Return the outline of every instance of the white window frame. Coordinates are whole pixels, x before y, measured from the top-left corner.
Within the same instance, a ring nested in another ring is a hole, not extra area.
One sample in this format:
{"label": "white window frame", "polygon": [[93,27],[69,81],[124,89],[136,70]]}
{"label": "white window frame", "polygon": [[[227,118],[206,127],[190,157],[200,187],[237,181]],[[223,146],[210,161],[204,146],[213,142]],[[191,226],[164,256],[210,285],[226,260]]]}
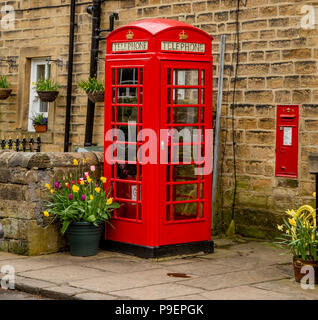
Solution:
{"label": "white window frame", "polygon": [[31,58],[30,83],[29,106],[28,132],[35,132],[35,130],[32,124],[32,122],[31,118],[35,115],[41,113],[43,113],[45,117],[48,117],[49,109],[49,105],[47,102],[47,112],[40,112],[40,104],[41,102],[38,96],[36,91],[34,90],[35,86],[35,83],[38,81],[37,76],[37,69],[39,65],[45,65],[45,78],[48,79],[50,75],[50,65],[48,62],[48,58],[33,58],[32,60]]}

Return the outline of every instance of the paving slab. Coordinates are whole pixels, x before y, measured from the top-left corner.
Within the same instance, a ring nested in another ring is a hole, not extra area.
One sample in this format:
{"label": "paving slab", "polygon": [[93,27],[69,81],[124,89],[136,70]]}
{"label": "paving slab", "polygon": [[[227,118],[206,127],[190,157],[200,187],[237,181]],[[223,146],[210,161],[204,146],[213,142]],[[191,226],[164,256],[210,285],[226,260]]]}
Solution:
{"label": "paving slab", "polygon": [[73,300],[118,300],[118,297],[113,296],[99,293],[93,292],[87,292],[89,293],[84,293],[78,294],[73,297]]}
{"label": "paving slab", "polygon": [[185,295],[163,299],[164,300],[208,300],[208,299],[200,294],[195,294],[193,295]]}
{"label": "paving slab", "polygon": [[153,269],[158,267],[156,263],[152,263],[141,259],[138,260],[127,257],[111,257],[104,259],[99,259],[94,261],[82,262],[79,264],[82,266],[88,267],[101,270],[107,271],[111,271],[117,273],[127,273],[145,270]]}
{"label": "paving slab", "polygon": [[262,283],[254,284],[251,286],[258,288],[260,288],[264,290],[269,290],[275,292],[279,294],[291,294],[298,299],[318,300],[318,285],[316,284],[314,289],[304,289],[302,288],[300,283],[298,283],[292,278],[290,279],[284,279],[276,281],[271,281]]}
{"label": "paving slab", "polygon": [[55,286],[41,289],[41,295],[54,299],[65,299],[63,300],[69,299],[78,294],[80,294],[86,292],[86,290],[78,288],[71,287],[66,285],[61,285],[63,286]]}
{"label": "paving slab", "polygon": [[22,291],[31,293],[35,294],[39,294],[41,290],[41,289],[55,286],[55,284],[54,283],[38,280],[28,278],[17,276],[15,276],[15,288]]}
{"label": "paving slab", "polygon": [[[230,264],[225,264],[227,263],[221,264],[217,262],[219,261],[213,260],[198,260],[194,262],[196,263],[191,263],[165,266],[170,272],[190,274],[201,276],[205,276],[212,275],[222,274],[235,271],[242,270],[244,269],[244,268],[243,264],[241,267],[235,268]],[[245,269],[248,268],[249,267],[245,267]]]}
{"label": "paving slab", "polygon": [[167,284],[154,285],[150,286],[126,290],[114,291],[110,292],[110,294],[118,296],[122,299],[130,298],[136,300],[145,300],[164,299],[176,297],[182,295],[198,294],[204,291],[203,290],[196,288],[187,287],[177,283],[169,283]]}
{"label": "paving slab", "polygon": [[8,290],[0,289],[0,301],[5,300],[47,300],[51,300],[36,295],[32,295],[24,292],[20,292],[15,290]]}
{"label": "paving slab", "polygon": [[87,279],[100,277],[104,277],[107,273],[95,269],[69,265],[62,266],[47,268],[39,270],[24,272],[20,273],[21,276],[36,279],[42,280],[58,284],[69,283],[69,282],[83,279]]}
{"label": "paving slab", "polygon": [[228,288],[224,289],[201,293],[202,296],[209,300],[291,300],[295,298],[290,294],[280,294],[272,291],[264,290],[258,288],[247,286],[238,286],[240,287]]}
{"label": "paving slab", "polygon": [[180,278],[169,277],[167,274],[170,271],[166,269],[153,269],[139,272],[134,272],[127,274],[122,274],[110,273],[104,276],[96,278],[90,278],[85,280],[75,281],[71,281],[69,285],[103,293],[108,293],[113,291],[120,290],[149,286],[158,284],[169,283],[180,281]]}
{"label": "paving slab", "polygon": [[274,267],[270,267],[266,268],[253,269],[249,270],[238,271],[205,277],[201,277],[196,279],[184,280],[181,284],[201,288],[209,291],[214,290],[225,288],[238,286],[255,283],[286,278],[287,276]]}
{"label": "paving slab", "polygon": [[23,259],[5,260],[1,262],[1,266],[6,265],[12,266],[15,270],[16,273],[20,273],[28,271],[32,271],[36,270],[45,269],[52,267],[61,265],[61,263],[60,262],[53,259],[49,261],[45,259],[41,260],[41,259],[34,261],[30,258],[25,258]]}
{"label": "paving slab", "polygon": [[7,260],[20,259],[26,258],[25,256],[13,254],[5,252],[1,252],[0,250],[0,260],[1,264],[5,264],[4,263],[3,261]]}

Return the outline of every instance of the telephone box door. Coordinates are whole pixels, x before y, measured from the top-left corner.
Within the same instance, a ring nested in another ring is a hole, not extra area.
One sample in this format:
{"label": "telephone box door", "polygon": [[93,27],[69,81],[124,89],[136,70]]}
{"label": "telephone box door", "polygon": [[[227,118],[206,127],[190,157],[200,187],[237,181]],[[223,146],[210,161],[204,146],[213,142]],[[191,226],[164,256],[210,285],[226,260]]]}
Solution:
{"label": "telephone box door", "polygon": [[[159,237],[160,245],[168,245],[172,244],[211,240],[211,171],[202,173],[204,165],[211,165],[204,162],[204,152],[209,155],[209,159],[212,163],[212,140],[205,134],[204,129],[212,129],[212,88],[211,81],[212,75],[211,62],[171,62],[167,61],[162,63],[161,72],[162,91],[161,95],[162,99],[160,113],[161,123],[160,152],[161,159],[166,159],[166,164],[160,164],[160,233]],[[201,162],[199,156],[203,158]]]}

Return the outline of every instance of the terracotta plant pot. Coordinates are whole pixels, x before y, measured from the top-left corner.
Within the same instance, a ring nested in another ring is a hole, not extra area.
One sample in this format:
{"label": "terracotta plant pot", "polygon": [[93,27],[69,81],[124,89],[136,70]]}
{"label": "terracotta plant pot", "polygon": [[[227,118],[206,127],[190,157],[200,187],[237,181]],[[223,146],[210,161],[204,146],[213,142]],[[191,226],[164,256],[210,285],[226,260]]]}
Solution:
{"label": "terracotta plant pot", "polygon": [[98,102],[104,102],[104,91],[97,91],[99,92],[91,93],[87,93],[89,100],[90,100],[95,103]]}
{"label": "terracotta plant pot", "polygon": [[46,132],[47,130],[47,125],[38,125],[34,126],[36,132]]}
{"label": "terracotta plant pot", "polygon": [[4,100],[8,98],[10,95],[12,91],[12,89],[4,88],[0,88],[0,100]]}
{"label": "terracotta plant pot", "polygon": [[46,102],[54,102],[57,97],[59,93],[58,91],[37,91],[37,93],[41,101]]}
{"label": "terracotta plant pot", "polygon": [[300,282],[302,278],[306,275],[307,271],[305,273],[301,273],[301,268],[304,266],[312,266],[314,270],[315,280],[315,284],[318,284],[318,261],[306,260],[304,260],[298,259],[294,257],[293,259],[293,263],[295,279],[296,282]]}

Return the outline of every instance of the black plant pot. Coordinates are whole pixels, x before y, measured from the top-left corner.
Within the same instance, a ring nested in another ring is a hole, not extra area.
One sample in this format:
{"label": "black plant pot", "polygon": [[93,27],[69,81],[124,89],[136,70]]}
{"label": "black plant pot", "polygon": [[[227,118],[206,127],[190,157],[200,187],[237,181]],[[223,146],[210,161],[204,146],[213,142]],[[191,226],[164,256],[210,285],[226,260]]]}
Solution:
{"label": "black plant pot", "polygon": [[104,222],[99,222],[97,227],[92,224],[93,223],[87,222],[72,222],[69,226],[66,233],[69,242],[71,255],[76,256],[84,256],[82,257],[96,255],[98,251],[99,243],[104,225]]}

